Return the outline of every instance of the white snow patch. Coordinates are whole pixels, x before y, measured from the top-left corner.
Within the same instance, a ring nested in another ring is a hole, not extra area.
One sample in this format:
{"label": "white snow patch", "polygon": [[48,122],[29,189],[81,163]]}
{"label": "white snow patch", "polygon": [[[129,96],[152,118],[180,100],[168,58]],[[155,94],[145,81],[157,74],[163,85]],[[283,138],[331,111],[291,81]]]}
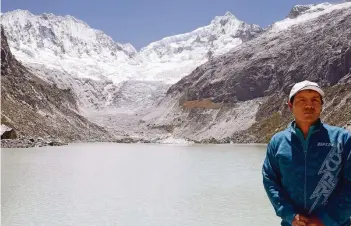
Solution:
{"label": "white snow patch", "polygon": [[164,139],[158,140],[157,139],[156,143],[163,144],[170,144],[185,145],[189,145],[194,144],[194,142],[185,140],[185,139],[180,138],[176,138],[171,135],[168,135],[170,136]]}
{"label": "white snow patch", "polygon": [[351,2],[346,2],[348,3],[335,4],[335,5],[327,3],[318,4],[313,6],[309,9],[304,12],[296,18],[293,19],[289,18],[283,20],[275,23],[273,24],[271,29],[270,32],[280,32],[285,30],[294,25],[295,25],[306,22],[306,21],[311,20],[323,15],[331,12],[338,9],[349,8],[351,7]]}

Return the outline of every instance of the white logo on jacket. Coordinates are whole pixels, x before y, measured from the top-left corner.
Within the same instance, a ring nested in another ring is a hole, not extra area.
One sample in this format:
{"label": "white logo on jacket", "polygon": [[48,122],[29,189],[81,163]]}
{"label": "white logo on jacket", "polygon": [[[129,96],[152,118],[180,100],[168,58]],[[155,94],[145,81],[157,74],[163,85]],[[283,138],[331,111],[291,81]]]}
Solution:
{"label": "white logo on jacket", "polygon": [[336,145],[329,143],[318,143],[317,146],[330,146],[332,147],[326,158],[323,163],[318,173],[318,175],[324,174],[323,175],[310,198],[311,199],[317,198],[309,211],[309,215],[318,203],[321,197],[325,197],[322,203],[324,206],[327,202],[329,197],[336,186],[338,181],[338,175],[341,169],[342,155],[343,149],[341,144]]}
{"label": "white logo on jacket", "polygon": [[319,146],[324,146],[331,147],[336,145],[333,143],[329,143],[319,142],[318,141],[317,146],[321,147]]}

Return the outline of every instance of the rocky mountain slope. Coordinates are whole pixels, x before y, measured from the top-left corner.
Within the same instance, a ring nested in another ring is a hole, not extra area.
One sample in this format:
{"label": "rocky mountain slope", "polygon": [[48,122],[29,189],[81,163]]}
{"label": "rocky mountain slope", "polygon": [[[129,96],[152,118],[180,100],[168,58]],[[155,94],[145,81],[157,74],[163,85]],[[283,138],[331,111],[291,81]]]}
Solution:
{"label": "rocky mountain slope", "polygon": [[19,137],[32,138],[38,138],[38,137],[50,139],[57,138],[64,142],[95,140],[99,141],[106,140],[112,140],[112,136],[103,128],[89,121],[78,113],[76,98],[70,89],[59,89],[54,85],[48,83],[38,77],[25,68],[11,53],[3,28],[1,26],[1,123],[14,129]]}
{"label": "rocky mountain slope", "polygon": [[351,120],[351,2],[337,5],[324,4],[311,7],[293,19],[289,18],[275,24],[268,30],[258,37],[237,47],[229,53],[217,57],[201,66],[172,86],[167,92],[167,96],[159,107],[161,113],[148,115],[145,118],[150,128],[167,128],[175,135],[199,141],[226,142],[267,142],[273,133],[284,128],[292,118],[286,106],[287,96],[294,83],[305,79],[318,82],[326,91],[325,105],[322,117],[325,122],[344,127],[350,126]]}

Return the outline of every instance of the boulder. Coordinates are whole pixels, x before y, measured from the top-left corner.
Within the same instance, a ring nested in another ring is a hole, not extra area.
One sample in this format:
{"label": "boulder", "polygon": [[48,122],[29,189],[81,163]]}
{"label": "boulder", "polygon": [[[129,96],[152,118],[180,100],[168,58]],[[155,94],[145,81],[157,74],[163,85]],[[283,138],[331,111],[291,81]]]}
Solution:
{"label": "boulder", "polygon": [[7,126],[3,124],[1,124],[1,139],[16,139],[17,137],[17,135],[14,129]]}

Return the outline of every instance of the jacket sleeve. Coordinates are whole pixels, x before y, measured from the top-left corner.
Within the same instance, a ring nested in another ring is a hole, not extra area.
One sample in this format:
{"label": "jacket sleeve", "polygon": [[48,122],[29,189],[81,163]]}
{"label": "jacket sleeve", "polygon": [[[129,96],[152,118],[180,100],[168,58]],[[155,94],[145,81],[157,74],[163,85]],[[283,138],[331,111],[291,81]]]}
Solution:
{"label": "jacket sleeve", "polygon": [[289,201],[289,199],[286,194],[281,184],[280,175],[280,171],[276,159],[275,155],[276,151],[275,149],[273,140],[268,144],[266,157],[264,161],[262,170],[263,180],[263,184],[269,198],[273,206],[277,216],[281,217],[284,220],[291,223],[294,218],[296,214],[293,207]]}
{"label": "jacket sleeve", "polygon": [[328,226],[330,225],[337,226],[341,223],[346,222],[351,216],[351,136],[349,133],[348,139],[343,148],[343,152],[346,152],[346,159],[340,179],[341,185],[334,193],[330,198],[327,203],[326,207],[319,212],[317,212],[317,216],[322,220],[324,224]]}

